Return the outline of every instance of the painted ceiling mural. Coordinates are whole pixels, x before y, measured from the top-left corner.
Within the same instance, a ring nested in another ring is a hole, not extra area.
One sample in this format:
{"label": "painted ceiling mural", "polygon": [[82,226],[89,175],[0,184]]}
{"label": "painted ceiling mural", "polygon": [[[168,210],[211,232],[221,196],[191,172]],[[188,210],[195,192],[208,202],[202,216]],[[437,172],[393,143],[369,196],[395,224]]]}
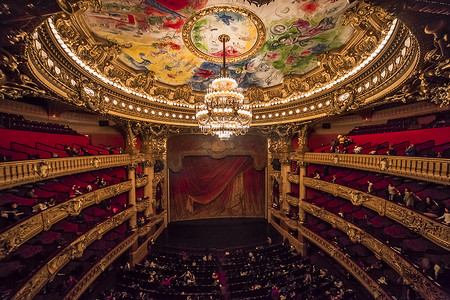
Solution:
{"label": "painted ceiling mural", "polygon": [[[103,0],[102,10],[98,12],[92,10],[85,12],[83,16],[86,23],[97,36],[124,46],[120,59],[128,65],[138,70],[150,70],[155,72],[159,81],[173,85],[189,84],[193,89],[202,91],[206,90],[212,80],[220,74],[220,63],[200,58],[184,44],[182,36],[183,26],[190,17],[211,6],[233,5],[254,13],[265,26],[265,40],[258,51],[250,57],[238,62],[228,64],[231,74],[243,89],[253,86],[270,87],[279,84],[285,75],[306,73],[316,67],[318,54],[342,46],[349,39],[353,32],[352,26],[341,26],[341,16],[349,7],[347,0],[281,0],[259,7],[240,0],[130,0],[126,1],[114,0]],[[245,12],[241,14],[230,11],[217,11],[200,17],[189,29],[192,42],[199,51],[206,55],[218,57],[222,55],[221,43],[216,38],[223,33],[230,35],[231,39],[228,43],[225,51],[227,58],[243,54],[251,49],[263,32],[258,32],[254,22],[247,17]]]}

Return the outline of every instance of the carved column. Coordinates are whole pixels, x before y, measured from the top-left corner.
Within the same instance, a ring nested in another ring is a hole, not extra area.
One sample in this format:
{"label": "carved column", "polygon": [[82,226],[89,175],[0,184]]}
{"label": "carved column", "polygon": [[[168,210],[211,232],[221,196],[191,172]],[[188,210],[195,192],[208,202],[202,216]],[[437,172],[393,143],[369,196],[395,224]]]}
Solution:
{"label": "carved column", "polygon": [[281,165],[281,169],[282,189],[282,197],[283,201],[281,205],[281,209],[284,211],[289,211],[289,205],[287,201],[287,193],[289,193],[291,188],[290,187],[290,183],[288,180],[288,174],[290,171],[290,162],[287,158],[287,157],[281,160],[280,159]]}
{"label": "carved column", "polygon": [[[132,164],[127,166],[128,174],[128,179],[131,180],[132,186],[131,190],[128,193],[128,206],[136,206],[136,175],[135,171],[137,167],[137,166],[136,162]],[[136,230],[137,222],[137,216],[135,213],[129,220],[129,225],[131,230]]]}
{"label": "carved column", "polygon": [[149,204],[146,209],[144,213],[146,218],[149,219],[150,216],[154,214],[153,207],[153,203],[154,201],[152,188],[154,176],[154,164],[155,163],[150,160],[146,160],[144,164],[144,173],[147,177],[148,179],[147,183],[144,187],[144,197],[148,197],[149,199],[147,200]]}
{"label": "carved column", "polygon": [[302,202],[306,197],[306,187],[304,183],[304,176],[305,178],[307,172],[306,167],[307,169],[307,165],[305,162],[301,161],[302,162],[298,162],[299,172],[299,221],[302,225],[304,223],[305,215],[304,209],[302,207]]}

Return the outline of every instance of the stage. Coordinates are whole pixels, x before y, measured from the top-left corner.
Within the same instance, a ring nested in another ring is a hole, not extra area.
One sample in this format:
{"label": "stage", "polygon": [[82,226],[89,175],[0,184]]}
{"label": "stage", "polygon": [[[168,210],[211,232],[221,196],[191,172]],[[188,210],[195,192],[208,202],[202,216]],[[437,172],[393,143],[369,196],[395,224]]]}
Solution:
{"label": "stage", "polygon": [[229,218],[227,219],[208,219],[185,221],[173,222],[169,223],[168,227],[163,231],[156,241],[158,245],[167,247],[186,248],[203,248],[218,249],[251,246],[266,243],[268,235],[275,242],[279,241],[283,238],[264,218]]}

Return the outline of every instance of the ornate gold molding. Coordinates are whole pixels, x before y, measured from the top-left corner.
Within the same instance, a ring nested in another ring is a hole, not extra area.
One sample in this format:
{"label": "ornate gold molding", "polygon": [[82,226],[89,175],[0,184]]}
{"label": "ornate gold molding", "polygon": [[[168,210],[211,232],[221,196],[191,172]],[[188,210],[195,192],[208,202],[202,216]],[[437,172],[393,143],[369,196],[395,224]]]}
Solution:
{"label": "ornate gold molding", "polygon": [[51,226],[69,216],[77,215],[84,209],[92,205],[100,203],[102,201],[123,193],[132,189],[131,181],[127,181],[121,183],[103,188],[68,200],[62,203],[47,209],[22,221],[18,224],[4,232],[0,233],[0,260],[4,258],[10,253],[14,251],[20,246],[31,238],[43,231],[49,230]]}
{"label": "ornate gold molding", "polygon": [[425,216],[406,207],[392,202],[379,197],[346,187],[320,180],[304,177],[303,182],[306,186],[329,193],[335,196],[338,196],[351,201],[353,205],[361,205],[377,212],[380,216],[385,216],[397,222],[428,239],[437,245],[447,250],[450,250],[450,227]]}
{"label": "ornate gold molding", "polygon": [[367,289],[372,296],[376,299],[393,299],[377,282],[377,281],[364,271],[357,263],[353,261],[349,255],[343,252],[338,248],[321,237],[312,231],[302,226],[299,228],[299,232],[305,237],[327,253],[343,267]]}
{"label": "ornate gold molding", "polygon": [[447,185],[450,185],[450,159],[417,157],[396,156],[374,155],[352,154],[319,153],[309,152],[304,154],[304,160],[308,163],[321,164],[349,168],[365,170],[380,173],[390,174],[405,177]]}
{"label": "ornate gold molding", "polygon": [[32,276],[19,290],[12,298],[13,300],[24,299],[33,299],[36,294],[50,281],[52,280],[59,270],[60,270],[71,260],[81,257],[85,249],[92,243],[97,240],[102,238],[103,235],[112,229],[118,226],[136,214],[136,210],[134,206],[111,217],[85,233],[63,249],[45,265],[35,273]]}
{"label": "ornate gold molding", "polygon": [[[371,295],[373,295],[375,299],[392,299],[386,291],[366,272],[345,253],[324,239],[308,229],[298,224],[293,223],[285,216],[281,215],[279,211],[271,209],[272,215],[284,222],[293,230],[297,230],[301,236],[303,236],[315,244],[320,248],[326,252],[343,267],[368,290]],[[290,243],[296,246],[300,241],[289,233],[275,222],[271,220],[269,221],[280,234],[288,239]]]}
{"label": "ornate gold molding", "polygon": [[[118,58],[123,46],[96,37],[85,26],[81,13],[88,5],[99,6],[93,2],[81,1],[81,8],[74,9],[76,1],[60,1],[72,5],[62,4],[63,9],[67,8],[67,12],[58,14],[40,26],[27,45],[28,67],[33,75],[46,89],[55,93],[70,103],[103,113],[145,121],[190,126],[196,126],[194,103],[202,100],[205,92],[193,91],[188,85],[172,86],[159,82],[152,71],[136,71],[126,65]],[[399,23],[391,28],[394,18],[380,9],[361,2],[353,10],[348,12],[345,21],[354,27],[355,32],[345,46],[322,54],[319,58],[320,66],[306,74],[286,76],[280,85],[268,88],[250,88],[245,94],[249,101],[254,104],[254,126],[313,119],[361,107],[375,101],[384,102],[383,96],[397,88],[413,71],[417,64],[419,55],[418,43],[406,27]],[[355,91],[351,103],[335,101],[347,87]],[[92,97],[85,97],[83,78],[90,78],[93,83]],[[383,44],[384,34],[392,29],[392,35],[378,52],[373,51]],[[370,53],[379,53],[372,62],[364,63]],[[403,43],[409,38],[408,47],[404,48]],[[351,72],[359,66],[356,72]],[[352,74],[344,78],[345,74]]]}
{"label": "ornate gold molding", "polygon": [[299,205],[300,201],[298,197],[295,197],[289,194],[286,194],[286,199],[288,203],[292,206],[297,207]]}
{"label": "ornate gold molding", "polygon": [[449,299],[450,296],[444,292],[432,281],[425,275],[423,274],[399,254],[392,249],[363,230],[342,218],[321,208],[307,202],[302,202],[302,208],[307,212],[319,218],[337,228],[347,234],[352,241],[360,243],[372,251],[376,257],[383,260],[391,266],[408,284],[412,285],[417,292],[425,299],[433,299],[440,300]]}
{"label": "ornate gold molding", "polygon": [[296,174],[288,173],[288,180],[290,183],[299,184],[299,174]]}
{"label": "ornate gold molding", "polygon": [[242,61],[251,57],[257,53],[263,46],[266,40],[266,29],[264,24],[256,14],[249,10],[242,7],[230,5],[217,5],[213,6],[207,7],[198,11],[189,17],[184,23],[182,31],[182,38],[185,45],[190,51],[200,58],[211,62],[222,63],[222,57],[213,56],[205,53],[197,48],[192,40],[192,29],[199,20],[208,15],[219,12],[229,12],[237,14],[249,19],[253,24],[257,32],[257,37],[254,45],[247,51],[237,56],[225,58],[227,63],[232,63]]}
{"label": "ornate gold molding", "polygon": [[99,261],[83,276],[69,292],[64,298],[64,300],[74,300],[78,299],[91,284],[95,281],[97,277],[107,269],[111,263],[112,263],[121,255],[131,247],[138,239],[137,233],[133,233],[133,234],[120,243],[111,250]]}
{"label": "ornate gold molding", "polygon": [[45,179],[54,178],[79,173],[91,171],[100,168],[108,168],[131,164],[131,156],[126,154],[120,154],[118,155],[88,156],[84,157],[76,157],[56,158],[33,160],[16,161],[0,163],[0,189],[4,189],[23,184],[38,181]]}
{"label": "ornate gold molding", "polygon": [[144,177],[140,177],[136,178],[136,188],[139,188],[145,186],[149,182],[148,180],[148,176],[142,176]]}

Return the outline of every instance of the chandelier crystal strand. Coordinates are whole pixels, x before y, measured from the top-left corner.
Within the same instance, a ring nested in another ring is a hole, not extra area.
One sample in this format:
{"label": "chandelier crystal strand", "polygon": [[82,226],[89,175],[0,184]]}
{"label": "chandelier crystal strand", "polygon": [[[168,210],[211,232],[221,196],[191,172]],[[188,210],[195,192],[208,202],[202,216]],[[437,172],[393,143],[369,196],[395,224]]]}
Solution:
{"label": "chandelier crystal strand", "polygon": [[228,139],[233,135],[245,134],[248,130],[251,124],[252,116],[251,106],[245,103],[244,95],[238,89],[238,84],[230,75],[226,66],[225,51],[225,43],[230,40],[229,36],[224,34],[219,36],[219,41],[223,42],[223,67],[221,68],[220,77],[213,80],[205,96],[204,102],[196,105],[196,116],[199,126],[204,134],[216,135],[221,139]]}

